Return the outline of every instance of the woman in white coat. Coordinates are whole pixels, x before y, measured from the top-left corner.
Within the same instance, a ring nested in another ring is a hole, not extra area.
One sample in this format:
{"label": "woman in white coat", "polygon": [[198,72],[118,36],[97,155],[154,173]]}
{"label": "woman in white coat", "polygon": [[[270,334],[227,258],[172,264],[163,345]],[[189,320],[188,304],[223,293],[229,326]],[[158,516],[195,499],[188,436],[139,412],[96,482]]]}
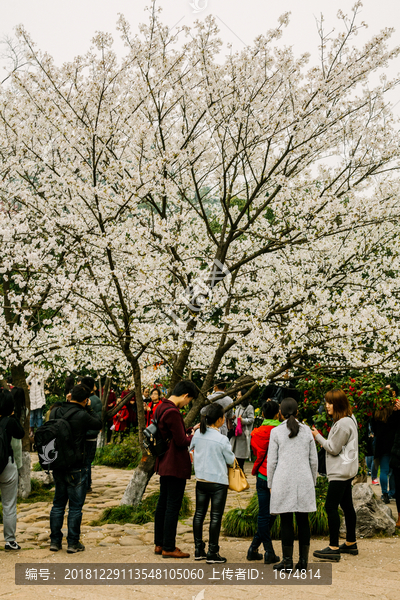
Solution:
{"label": "woman in white coat", "polygon": [[299,560],[294,569],[307,569],[310,540],[310,531],[308,517],[308,513],[316,511],[315,485],[317,476],[317,452],[313,436],[309,427],[298,422],[296,418],[298,410],[297,402],[291,398],[285,398],[280,405],[280,417],[285,420],[271,431],[268,454],[267,471],[268,486],[271,490],[270,514],[280,514],[281,520],[281,535],[283,560],[274,566],[274,570],[293,570],[293,557],[294,535],[293,514],[295,514],[298,529],[299,547]]}

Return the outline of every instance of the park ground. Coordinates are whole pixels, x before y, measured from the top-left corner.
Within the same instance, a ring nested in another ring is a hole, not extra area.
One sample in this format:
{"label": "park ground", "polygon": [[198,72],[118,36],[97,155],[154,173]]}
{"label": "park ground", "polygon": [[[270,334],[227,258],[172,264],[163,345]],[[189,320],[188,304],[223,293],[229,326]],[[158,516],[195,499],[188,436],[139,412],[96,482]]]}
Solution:
{"label": "park ground", "polygon": [[[72,563],[78,567],[82,563],[148,563],[160,567],[200,567],[199,563],[194,562],[191,517],[179,523],[177,544],[181,549],[191,553],[190,559],[179,561],[167,560],[153,554],[153,524],[140,525],[105,525],[98,527],[88,525],[108,506],[117,506],[132,472],[97,465],[93,470],[93,494],[87,496],[83,515],[82,540],[86,547],[85,552],[73,555],[66,554],[66,543],[62,552],[52,553],[49,549],[49,521],[50,503],[20,504],[18,510],[17,540],[23,548],[17,554],[0,551],[0,600],[10,598],[17,600],[38,597],[42,600],[53,598],[69,600],[92,600],[105,598],[143,600],[191,600],[204,589],[204,600],[216,600],[241,596],[241,600],[257,598],[287,598],[319,600],[358,600],[372,598],[384,600],[400,600],[400,537],[377,538],[359,540],[359,553],[357,557],[343,556],[340,562],[333,565],[333,582],[331,586],[239,586],[174,586],[76,586],[28,586],[15,584],[15,563],[43,563],[43,567],[55,563]],[[222,536],[220,542],[222,555],[227,557],[228,563],[242,563],[246,567],[258,565],[246,562],[246,554],[250,539],[230,538]],[[246,469],[251,489],[241,494],[229,491],[227,509],[240,506],[245,507],[255,489],[255,479],[250,475],[251,465],[247,464]],[[310,551],[327,546],[327,539],[312,539]],[[158,477],[153,476],[146,493],[150,493],[158,489]],[[194,481],[190,480],[187,487],[188,495],[194,500]],[[280,543],[275,541],[276,550],[280,555]],[[377,485],[373,490],[380,495],[380,489]],[[390,506],[395,515],[395,505],[393,501]],[[0,526],[0,544],[2,539],[2,526]]]}

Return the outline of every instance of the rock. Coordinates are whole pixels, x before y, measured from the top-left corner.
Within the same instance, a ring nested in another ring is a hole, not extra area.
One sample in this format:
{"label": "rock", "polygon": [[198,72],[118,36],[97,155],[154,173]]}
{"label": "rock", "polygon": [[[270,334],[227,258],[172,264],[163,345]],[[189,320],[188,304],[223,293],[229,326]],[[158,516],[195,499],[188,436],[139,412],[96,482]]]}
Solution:
{"label": "rock", "polygon": [[26,451],[22,451],[22,465],[18,472],[18,497],[27,498],[31,492],[31,464],[30,453]]}
{"label": "rock", "polygon": [[[392,516],[391,509],[381,500],[375,496],[372,486],[366,483],[358,483],[353,486],[353,502],[357,517],[357,527],[356,531],[357,537],[372,537],[377,534],[382,533],[389,535],[395,534],[395,527],[396,523]],[[340,531],[340,536],[345,537],[346,533],[345,523],[343,518]]]}
{"label": "rock", "polygon": [[41,471],[32,471],[31,474],[31,478],[41,481],[44,484],[53,484],[54,482],[53,474],[51,472]]}
{"label": "rock", "polygon": [[95,531],[85,534],[85,539],[91,540],[102,539],[104,538],[104,534],[98,531]]}
{"label": "rock", "polygon": [[118,540],[116,538],[111,536],[106,536],[102,541],[102,543],[108,544],[110,543],[114,543]]}
{"label": "rock", "polygon": [[136,537],[130,536],[124,536],[126,537],[122,537],[119,541],[120,546],[141,546],[142,542]]}
{"label": "rock", "polygon": [[47,541],[49,538],[50,537],[48,533],[41,533],[40,535],[39,533],[38,540],[40,542]]}

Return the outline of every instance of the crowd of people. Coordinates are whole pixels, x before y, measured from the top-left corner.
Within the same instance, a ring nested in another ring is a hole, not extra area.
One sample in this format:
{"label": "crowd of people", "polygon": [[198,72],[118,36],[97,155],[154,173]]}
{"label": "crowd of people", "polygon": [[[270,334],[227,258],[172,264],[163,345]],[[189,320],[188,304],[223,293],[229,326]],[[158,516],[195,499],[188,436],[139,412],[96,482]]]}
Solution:
{"label": "crowd of people", "polygon": [[[309,514],[316,510],[315,488],[318,471],[317,443],[325,455],[326,475],[329,482],[325,506],[328,518],[330,539],[328,547],[314,552],[314,557],[337,562],[342,554],[357,555],[356,516],[352,499],[352,482],[358,471],[358,426],[346,394],[341,390],[330,390],[325,397],[325,408],[333,423],[326,440],[315,427],[310,428],[298,420],[298,403],[292,398],[284,398],[280,403],[269,399],[262,406],[262,423],[254,429],[255,409],[240,393],[233,400],[226,392],[226,383],[217,382],[200,414],[200,422],[192,428],[186,429],[181,410],[198,397],[198,389],[192,381],[181,380],[167,399],[160,386],[143,389],[146,427],[156,419],[159,434],[166,443],[166,452],[156,459],[155,469],[160,477],[160,493],[155,514],[155,553],[165,558],[189,558],[190,554],[176,547],[177,523],[187,481],[192,475],[192,460],[196,481],[196,503],[193,525],[195,560],[205,560],[210,564],[227,562],[220,553],[219,538],[229,485],[228,470],[237,461],[240,467],[254,455],[252,473],[255,477],[259,508],[256,532],[247,553],[248,561],[261,560],[279,570],[293,570],[294,521],[298,529],[299,554],[295,569],[307,569],[310,545]],[[66,506],[69,502],[67,544],[67,553],[83,552],[84,547],[80,540],[82,509],[87,493],[91,492],[91,465],[95,456],[98,436],[105,419],[107,431],[119,435],[138,427],[135,396],[127,389],[118,398],[114,392],[110,393],[106,410],[111,410],[130,393],[129,401],[106,421],[94,378],[87,375],[75,381],[70,377],[66,383],[66,401],[53,403],[43,419],[44,379],[34,375],[30,380],[30,388],[36,403],[31,413],[29,437],[39,440],[38,433],[67,421],[74,454],[67,468],[53,467],[55,491],[50,517],[50,551],[61,551],[63,538],[62,527]],[[16,540],[16,510],[18,479],[18,457],[24,432],[21,422],[25,401],[16,388],[0,387],[0,486],[3,508],[5,550],[21,549]],[[397,387],[392,386],[393,404],[374,414],[368,436],[373,440],[374,459],[370,466],[380,466],[383,500],[395,496],[400,519],[399,493],[400,487],[400,404]],[[282,558],[276,554],[271,537],[271,529],[280,514]],[[339,545],[340,509],[344,512],[347,540]],[[203,525],[210,505],[210,522],[207,550],[203,535]]]}

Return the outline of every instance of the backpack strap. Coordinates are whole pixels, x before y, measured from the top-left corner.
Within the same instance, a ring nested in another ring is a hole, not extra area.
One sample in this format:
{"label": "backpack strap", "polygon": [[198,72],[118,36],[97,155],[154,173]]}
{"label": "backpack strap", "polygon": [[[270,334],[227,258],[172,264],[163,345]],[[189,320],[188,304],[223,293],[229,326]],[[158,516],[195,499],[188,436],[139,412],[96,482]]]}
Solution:
{"label": "backpack strap", "polygon": [[69,416],[74,413],[71,411],[77,408],[74,406],[69,407],[69,408],[63,416],[57,417],[56,415],[57,411],[62,407],[60,406],[58,407],[56,407],[55,410],[53,419],[61,418],[67,420],[67,415]]}
{"label": "backpack strap", "polygon": [[[167,407],[161,414],[157,415],[158,410],[157,408],[154,414],[153,421],[154,425],[158,426],[157,425],[158,423],[160,418],[169,410],[171,410],[177,407],[168,406]],[[161,410],[161,407],[160,408]]]}

